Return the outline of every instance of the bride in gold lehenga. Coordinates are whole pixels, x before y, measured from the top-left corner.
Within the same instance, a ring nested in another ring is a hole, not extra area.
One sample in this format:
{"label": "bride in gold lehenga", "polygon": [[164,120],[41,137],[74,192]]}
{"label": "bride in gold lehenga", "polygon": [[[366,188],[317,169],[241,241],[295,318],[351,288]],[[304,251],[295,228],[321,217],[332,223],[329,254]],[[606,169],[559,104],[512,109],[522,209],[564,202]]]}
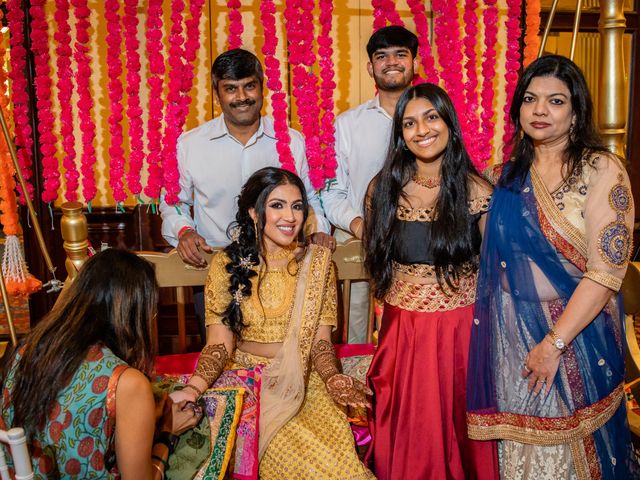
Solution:
{"label": "bride in gold lehenga", "polygon": [[309,211],[303,185],[298,177],[284,170],[270,167],[255,172],[243,187],[238,200],[238,212],[232,230],[232,243],[212,259],[205,290],[207,339],[194,374],[184,389],[171,395],[175,399],[194,400],[217,379],[226,365],[248,368],[260,364],[264,365],[260,397],[259,450],[261,479],[311,478],[318,479],[358,479],[375,478],[358,459],[353,438],[345,413],[339,405],[366,406],[367,387],[351,377],[341,374],[330,338],[331,331],[336,325],[336,279],[329,249],[316,245],[302,246],[298,241]]}

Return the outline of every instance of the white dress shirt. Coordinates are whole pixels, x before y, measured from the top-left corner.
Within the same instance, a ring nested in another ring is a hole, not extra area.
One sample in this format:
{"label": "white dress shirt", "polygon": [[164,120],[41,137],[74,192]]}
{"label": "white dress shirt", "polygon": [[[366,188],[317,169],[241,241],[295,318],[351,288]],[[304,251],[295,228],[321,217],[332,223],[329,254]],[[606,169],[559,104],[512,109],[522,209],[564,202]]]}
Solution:
{"label": "white dress shirt", "polygon": [[339,115],[335,121],[336,153],[337,166],[336,173],[336,181],[330,185],[329,189],[322,192],[322,200],[325,213],[330,222],[337,227],[349,232],[350,223],[358,216],[363,217],[363,204],[369,183],[382,167],[386,158],[392,130],[392,117],[379,105],[379,96]]}
{"label": "white dress shirt", "polygon": [[[173,246],[177,245],[179,231],[186,226],[193,228],[203,237],[210,246],[219,247],[230,243],[226,233],[229,223],[234,222],[237,209],[237,198],[243,185],[254,172],[266,166],[281,167],[276,147],[276,140],[272,117],[262,117],[257,131],[244,146],[230,134],[221,115],[192,130],[181,135],[177,144],[177,153],[180,178],[179,203],[174,206],[166,204],[163,197],[160,207],[163,237]],[[296,169],[306,188],[310,207],[314,210],[317,231],[329,232],[329,224],[323,213],[318,194],[313,188],[309,179],[303,137],[299,132],[289,128],[291,149]],[[189,212],[193,205],[193,219]],[[310,211],[310,219],[315,218]]]}

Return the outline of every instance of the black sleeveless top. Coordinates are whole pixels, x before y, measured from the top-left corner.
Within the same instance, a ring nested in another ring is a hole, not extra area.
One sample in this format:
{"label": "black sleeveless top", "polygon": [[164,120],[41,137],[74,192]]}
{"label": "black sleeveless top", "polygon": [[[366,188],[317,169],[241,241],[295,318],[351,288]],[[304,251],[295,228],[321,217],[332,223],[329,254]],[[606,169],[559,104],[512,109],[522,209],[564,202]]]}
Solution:
{"label": "black sleeveless top", "polygon": [[[414,264],[434,264],[433,248],[431,238],[432,216],[432,209],[412,209],[407,207],[399,206],[396,215],[396,221],[394,225],[395,241],[392,250],[392,259],[398,263],[407,265]],[[488,211],[489,203],[491,196],[477,198],[470,201],[469,216],[472,223],[472,240],[475,253],[479,253],[482,240],[478,223],[482,214]]]}

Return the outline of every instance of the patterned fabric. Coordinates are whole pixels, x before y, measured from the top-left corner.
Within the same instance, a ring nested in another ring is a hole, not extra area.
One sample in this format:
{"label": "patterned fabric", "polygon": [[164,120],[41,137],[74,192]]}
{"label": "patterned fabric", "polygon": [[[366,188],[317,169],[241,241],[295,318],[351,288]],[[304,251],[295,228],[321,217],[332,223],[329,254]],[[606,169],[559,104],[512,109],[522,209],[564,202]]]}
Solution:
{"label": "patterned fabric", "polygon": [[[241,304],[244,322],[247,326],[242,333],[243,340],[269,343],[282,342],[287,334],[294,297],[299,276],[299,269],[294,276],[285,269],[275,269],[271,270],[258,270],[259,275],[252,278],[252,295]],[[228,291],[228,274],[225,267],[229,260],[225,252],[220,252],[212,259],[205,289],[206,325],[223,323],[221,314],[231,300],[231,295]],[[335,269],[332,265],[326,287],[327,291],[320,319],[320,325],[337,326],[337,301]]]}
{"label": "patterned fabric", "polygon": [[476,296],[476,274],[459,277],[458,291],[446,292],[438,283],[427,284],[413,283],[394,278],[390,288],[385,297],[386,303],[408,310],[419,312],[426,312],[447,311],[473,304]]}
{"label": "patterned fabric", "polygon": [[[68,385],[61,390],[43,429],[35,433],[30,443],[35,479],[56,479],[61,477],[73,479],[108,479],[119,478],[114,461],[115,405],[115,394],[119,376],[129,367],[104,346],[96,345],[91,348]],[[10,402],[17,365],[21,358],[18,354],[7,375],[2,396],[2,417],[0,423],[0,428],[11,427],[13,418],[13,407]]]}
{"label": "patterned fabric", "polygon": [[223,479],[226,475],[227,466],[233,450],[236,429],[240,416],[242,404],[243,389],[229,388],[227,389],[217,389],[206,391],[202,398],[205,406],[206,416],[210,430],[210,450],[208,460],[200,468],[193,480],[202,480]]}
{"label": "patterned fabric", "polygon": [[[598,231],[620,216],[612,204],[624,208],[625,200],[608,202],[620,182],[628,185],[626,174],[617,160],[611,156],[585,157],[578,179],[549,193],[533,166],[523,184],[500,186],[495,190],[485,232],[470,353],[467,389],[469,436],[477,440],[498,439],[507,440],[502,451],[501,468],[515,478],[535,478],[545,469],[553,469],[553,478],[635,478],[637,466],[633,462],[623,400],[624,354],[621,298],[615,296],[573,340],[562,357],[549,394],[536,395],[528,391],[528,381],[521,376],[523,360],[563,315],[578,285],[587,290],[599,288],[589,281],[582,283],[583,273],[591,280],[623,277],[624,269],[609,266],[598,250]],[[630,225],[634,214],[629,210],[623,220]],[[601,281],[602,285],[611,288],[611,282]]]}

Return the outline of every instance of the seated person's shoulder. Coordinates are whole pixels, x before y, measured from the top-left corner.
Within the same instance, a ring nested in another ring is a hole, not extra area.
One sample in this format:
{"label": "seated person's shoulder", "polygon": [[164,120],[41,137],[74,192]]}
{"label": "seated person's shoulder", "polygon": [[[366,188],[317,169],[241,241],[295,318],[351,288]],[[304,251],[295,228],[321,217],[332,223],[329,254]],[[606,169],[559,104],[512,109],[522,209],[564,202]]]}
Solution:
{"label": "seated person's shoulder", "polygon": [[136,395],[142,391],[150,390],[150,383],[147,377],[140,371],[134,368],[127,368],[121,375],[118,381],[117,388],[118,395],[127,397]]}

